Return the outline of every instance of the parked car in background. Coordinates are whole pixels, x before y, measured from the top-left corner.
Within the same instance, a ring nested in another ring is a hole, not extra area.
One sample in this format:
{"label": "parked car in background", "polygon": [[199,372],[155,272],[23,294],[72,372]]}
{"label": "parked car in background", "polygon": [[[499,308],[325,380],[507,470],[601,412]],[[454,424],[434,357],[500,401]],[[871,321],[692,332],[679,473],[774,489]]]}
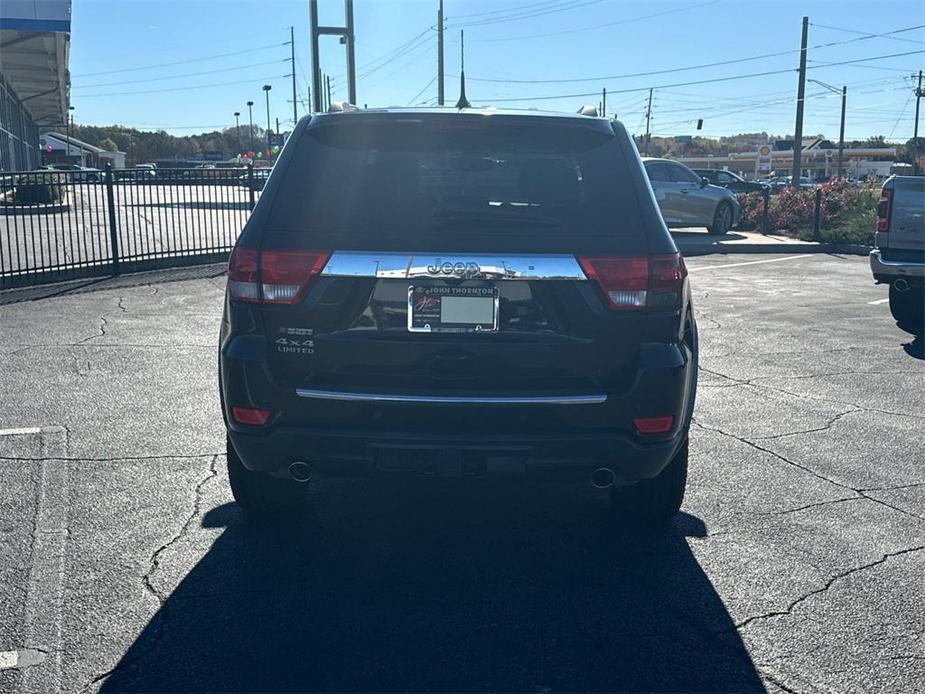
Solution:
{"label": "parked car in background", "polygon": [[769,187],[765,184],[756,181],[748,181],[736,174],[728,170],[706,169],[691,169],[694,173],[706,179],[713,185],[726,188],[736,193],[762,192]]}
{"label": "parked car in background", "polygon": [[889,283],[889,304],[892,315],[902,329],[917,335],[925,334],[925,177],[893,176],[884,183],[878,205],[878,216],[875,240],[875,248],[870,255],[870,263],[874,280],[878,283]]}
{"label": "parked car in background", "polygon": [[87,167],[75,164],[61,163],[54,163],[40,167],[44,170],[49,170],[67,172],[71,172],[69,179],[75,182],[82,182],[97,183],[103,181],[103,173],[100,169],[92,167]]}
{"label": "parked car in background", "polygon": [[254,168],[251,174],[245,173],[238,178],[240,185],[251,188],[256,191],[261,191],[265,186],[271,172],[271,168]]}
{"label": "parked car in background", "polygon": [[684,494],[698,362],[697,332],[686,268],[655,204],[630,135],[619,121],[568,114],[554,116],[467,108],[439,112],[405,109],[327,113],[301,119],[231,254],[220,337],[219,385],[226,430],[228,478],[235,501],[253,514],[270,515],[298,509],[310,479],[331,476],[583,480],[609,492],[618,514],[660,526],[677,513]]}
{"label": "parked car in background", "polygon": [[712,234],[725,234],[739,222],[740,205],[734,193],[723,187],[713,185],[686,166],[678,162],[666,159],[644,158],[643,163],[665,223],[670,227],[704,226]]}
{"label": "parked car in background", "polygon": [[155,180],[157,177],[157,172],[155,164],[144,163],[142,164],[136,164],[134,168],[134,176],[136,182],[149,182]]}

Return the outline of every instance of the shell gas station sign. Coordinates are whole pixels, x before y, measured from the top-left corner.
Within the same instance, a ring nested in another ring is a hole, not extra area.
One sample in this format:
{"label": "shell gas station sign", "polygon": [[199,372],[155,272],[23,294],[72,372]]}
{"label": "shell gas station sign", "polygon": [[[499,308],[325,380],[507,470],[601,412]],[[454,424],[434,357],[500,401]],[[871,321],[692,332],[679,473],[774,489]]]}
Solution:
{"label": "shell gas station sign", "polygon": [[758,149],[756,167],[758,172],[770,172],[772,167],[771,149],[770,145],[761,145]]}

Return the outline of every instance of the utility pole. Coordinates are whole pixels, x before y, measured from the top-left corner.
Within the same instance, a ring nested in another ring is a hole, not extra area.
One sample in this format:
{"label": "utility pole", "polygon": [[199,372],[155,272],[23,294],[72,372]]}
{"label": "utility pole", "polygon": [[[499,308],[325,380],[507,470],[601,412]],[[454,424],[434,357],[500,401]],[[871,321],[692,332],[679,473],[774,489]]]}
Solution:
{"label": "utility pole", "polygon": [[649,92],[648,103],[646,114],[646,129],[644,151],[644,156],[648,156],[649,151],[650,131],[650,124],[652,101],[654,88],[650,88]]}
{"label": "utility pole", "polygon": [[66,159],[69,159],[70,155],[71,146],[70,137],[70,133],[71,127],[73,123],[73,112],[76,107],[69,105],[68,108],[68,112],[66,122]]}
{"label": "utility pole", "polygon": [[802,172],[802,164],[801,159],[803,124],[807,56],[808,25],[810,20],[805,15],[802,20],[802,31],[798,89],[793,151],[793,159],[791,175],[791,185],[797,185]]}
{"label": "utility pole", "polygon": [[236,128],[235,128],[237,144],[237,148],[240,154],[241,147],[240,126],[239,122],[240,112],[235,111],[234,114],[236,121]]}
{"label": "utility pole", "polygon": [[837,166],[837,176],[840,180],[842,176],[841,172],[842,166],[844,142],[845,119],[846,111],[846,101],[847,87],[843,85],[842,90],[841,117],[840,124],[840,132],[838,153]]}
{"label": "utility pole", "polygon": [[607,93],[606,86],[602,90],[602,102],[601,117],[606,117]]}
{"label": "utility pole", "polygon": [[249,150],[253,151],[254,145],[254,134],[253,115],[252,110],[254,103],[253,101],[247,101],[246,104],[249,110]]}
{"label": "utility pole", "polygon": [[294,27],[290,25],[291,70],[292,88],[293,118],[293,125],[295,126],[298,121],[298,110],[296,76],[295,50],[294,47]]}
{"label": "utility pole", "polygon": [[918,138],[918,133],[920,106],[920,100],[925,94],[922,87],[922,71],[920,70],[918,74],[918,83],[916,91],[916,106],[914,130],[913,143],[913,174],[917,175],[919,172],[918,158],[919,160],[920,150]]}
{"label": "utility pole", "polygon": [[444,86],[444,29],[443,6],[443,0],[438,0],[437,29],[437,106],[443,106],[445,97]]}
{"label": "utility pole", "polygon": [[275,135],[278,141],[280,138],[280,128],[279,119],[277,116],[275,119],[276,126],[276,130]]}
{"label": "utility pole", "polygon": [[344,27],[328,26],[318,26],[318,0],[309,0],[309,11],[311,34],[312,78],[313,110],[317,112],[323,111],[322,105],[324,89],[320,64],[320,56],[319,37],[323,35],[332,35],[339,36],[347,51],[347,89],[348,101],[355,104],[357,100],[356,95],[355,39],[353,6],[353,0],[344,0],[345,8],[345,23]]}
{"label": "utility pole", "polygon": [[329,75],[325,75],[326,85],[327,107],[330,108],[332,101],[332,93],[330,77]]}

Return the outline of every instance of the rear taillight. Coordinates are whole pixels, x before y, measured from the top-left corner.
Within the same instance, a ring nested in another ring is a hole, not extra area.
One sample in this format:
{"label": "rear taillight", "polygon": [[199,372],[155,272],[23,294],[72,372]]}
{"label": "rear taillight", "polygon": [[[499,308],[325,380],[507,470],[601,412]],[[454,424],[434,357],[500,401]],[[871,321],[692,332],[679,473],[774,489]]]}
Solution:
{"label": "rear taillight", "polygon": [[878,218],[877,221],[876,230],[879,234],[888,232],[890,219],[892,196],[892,190],[888,189],[882,190],[878,201],[877,214]]}
{"label": "rear taillight", "polygon": [[644,257],[608,256],[583,257],[578,259],[587,277],[598,285],[611,310],[627,311],[649,308],[676,308],[680,306],[683,283],[686,274],[686,268],[679,254]]}
{"label": "rear taillight", "polygon": [[227,285],[229,296],[233,299],[254,302],[259,301],[258,266],[258,251],[254,249],[235,247],[229,260],[228,279]]}
{"label": "rear taillight", "polygon": [[262,250],[260,260],[260,274],[263,303],[290,304],[297,302],[311,279],[321,272],[327,262],[328,254],[315,252]]}
{"label": "rear taillight", "polygon": [[643,434],[648,434],[665,433],[671,430],[674,420],[673,416],[661,416],[659,417],[646,417],[634,419],[634,426],[638,433]]}
{"label": "rear taillight", "polygon": [[328,260],[329,253],[297,251],[264,250],[260,252],[254,249],[236,247],[231,254],[228,275],[228,293],[234,300],[278,304],[292,304],[298,301],[312,278],[319,274]]}

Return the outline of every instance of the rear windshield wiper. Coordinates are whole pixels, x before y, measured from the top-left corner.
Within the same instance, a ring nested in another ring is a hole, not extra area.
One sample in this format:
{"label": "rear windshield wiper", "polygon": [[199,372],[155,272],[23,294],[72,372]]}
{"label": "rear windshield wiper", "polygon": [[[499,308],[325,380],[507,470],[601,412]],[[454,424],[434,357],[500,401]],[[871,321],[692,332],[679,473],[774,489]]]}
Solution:
{"label": "rear windshield wiper", "polygon": [[439,224],[453,225],[470,223],[483,224],[561,226],[561,221],[553,217],[533,212],[520,212],[510,208],[493,207],[479,209],[467,208],[437,208],[432,215],[435,221]]}

